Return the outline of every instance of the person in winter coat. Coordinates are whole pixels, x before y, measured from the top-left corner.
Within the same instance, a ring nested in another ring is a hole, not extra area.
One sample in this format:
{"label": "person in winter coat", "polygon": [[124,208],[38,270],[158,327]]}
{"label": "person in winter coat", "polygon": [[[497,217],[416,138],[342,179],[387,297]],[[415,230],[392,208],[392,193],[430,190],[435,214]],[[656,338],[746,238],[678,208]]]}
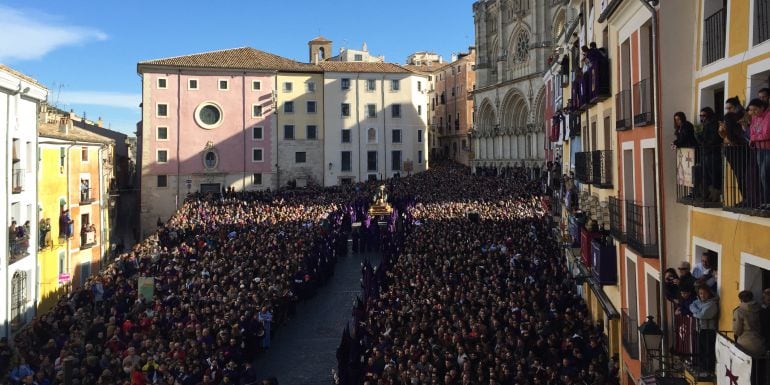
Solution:
{"label": "person in winter coat", "polygon": [[718,309],[719,311],[718,299],[714,296],[709,287],[705,285],[698,286],[698,298],[690,305],[690,309],[693,315],[698,321],[698,333],[699,369],[709,373],[713,373],[715,366],[715,351],[716,333],[718,325]]}
{"label": "person in winter coat", "polygon": [[752,291],[744,290],[739,293],[740,304],[733,312],[733,330],[738,344],[752,354],[760,355],[766,352],[765,342],[761,332],[760,313],[762,309],[760,304],[755,301]]}

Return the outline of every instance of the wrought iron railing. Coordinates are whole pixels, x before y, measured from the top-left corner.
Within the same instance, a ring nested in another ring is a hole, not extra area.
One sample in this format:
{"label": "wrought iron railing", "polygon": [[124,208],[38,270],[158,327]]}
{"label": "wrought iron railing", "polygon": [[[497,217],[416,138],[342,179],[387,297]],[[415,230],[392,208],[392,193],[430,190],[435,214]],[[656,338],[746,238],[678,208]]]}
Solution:
{"label": "wrought iron railing", "polygon": [[725,53],[726,31],[726,9],[722,8],[704,19],[703,51],[704,49],[703,60],[705,66],[717,60],[724,58]]}
{"label": "wrought iron railing", "polygon": [[754,39],[753,44],[757,45],[769,39],[770,39],[770,0],[754,0]]}
{"label": "wrought iron railing", "polygon": [[585,183],[593,183],[592,169],[591,164],[591,160],[592,160],[590,152],[575,152],[575,179],[580,182]]}
{"label": "wrought iron railing", "polygon": [[622,214],[623,207],[621,206],[622,199],[617,197],[608,197],[608,207],[610,215],[610,234],[617,239],[622,242],[626,242],[626,235],[623,227]]}
{"label": "wrought iron railing", "polygon": [[80,191],[80,198],[79,200],[80,204],[89,204],[95,201],[96,199],[93,188],[81,188]]}
{"label": "wrought iron railing", "polygon": [[763,142],[758,142],[758,147],[764,147],[768,149],[745,146],[722,146],[722,169],[724,177],[722,181],[723,185],[724,210],[756,216],[770,217],[770,181],[765,177],[767,170],[762,167],[769,167],[766,162],[761,164],[760,161],[770,156],[770,142],[765,142],[767,146],[762,145]]}
{"label": "wrought iron railing", "polygon": [[657,217],[656,206],[647,206],[639,205],[630,200],[626,202],[626,227],[627,243],[628,247],[635,251],[643,257],[658,257],[657,223]]}
{"label": "wrought iron railing", "polygon": [[17,237],[9,240],[9,264],[13,263],[29,255],[29,237],[30,236],[26,235],[22,237]]}
{"label": "wrought iron railing", "polygon": [[639,360],[639,344],[638,321],[635,317],[630,317],[628,309],[621,309],[621,321],[622,343],[626,351],[632,359]]}
{"label": "wrought iron railing", "polygon": [[627,130],[632,128],[631,117],[631,90],[622,90],[615,95],[616,113],[616,130],[620,131]]}
{"label": "wrought iron railing", "polygon": [[687,205],[699,207],[721,207],[722,183],[721,177],[722,173],[722,162],[720,158],[720,146],[698,146],[693,148],[677,148],[677,162],[676,166],[677,176],[677,202]]}
{"label": "wrought iron railing", "polygon": [[736,349],[751,357],[751,370],[750,379],[744,379],[748,381],[742,383],[750,383],[753,385],[770,385],[770,357],[767,353],[760,355],[753,354],[737,342],[733,331],[719,331],[718,333],[732,344],[730,350]]}
{"label": "wrought iron railing", "polygon": [[12,193],[21,193],[24,189],[24,183],[25,169],[14,169],[12,175]]}
{"label": "wrought iron railing", "polygon": [[610,64],[609,60],[605,58],[602,58],[591,64],[589,69],[590,77],[590,103],[596,103],[602,101],[612,96],[611,91]]}
{"label": "wrought iron railing", "polygon": [[612,167],[612,150],[598,150],[591,152],[592,179],[592,183],[599,188],[610,188],[613,186]]}
{"label": "wrought iron railing", "polygon": [[653,95],[650,79],[644,79],[633,85],[633,94],[635,102],[634,126],[642,126],[652,124],[654,115],[652,110],[653,102]]}

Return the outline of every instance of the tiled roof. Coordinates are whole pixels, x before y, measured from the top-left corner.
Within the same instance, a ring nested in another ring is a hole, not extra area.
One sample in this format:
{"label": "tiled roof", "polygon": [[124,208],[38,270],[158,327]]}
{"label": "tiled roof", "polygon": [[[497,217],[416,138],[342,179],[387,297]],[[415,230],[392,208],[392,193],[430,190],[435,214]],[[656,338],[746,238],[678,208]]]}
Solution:
{"label": "tiled roof", "polygon": [[51,138],[63,140],[97,143],[112,143],[114,140],[82,129],[77,127],[70,127],[66,133],[59,130],[59,125],[50,123],[40,122],[38,134],[40,137]]}
{"label": "tiled roof", "polygon": [[138,69],[141,73],[143,66],[163,66],[179,68],[209,68],[232,69],[262,70],[296,72],[320,72],[321,70],[317,65],[302,63],[286,58],[249,47],[241,47],[189,55],[138,62]]}
{"label": "tiled roof", "polygon": [[387,63],[353,62],[325,61],[317,63],[325,72],[358,72],[381,73],[410,73],[405,68],[393,63]]}
{"label": "tiled roof", "polygon": [[435,72],[451,65],[451,63],[438,63],[440,64],[422,65],[403,65],[402,67],[412,72],[424,74],[429,74]]}
{"label": "tiled roof", "polygon": [[320,42],[322,43],[331,42],[331,41],[322,36],[318,36],[310,41],[311,42]]}
{"label": "tiled roof", "polygon": [[22,73],[11,68],[5,65],[0,63],[0,70],[7,72],[26,81],[41,87],[47,89],[45,86],[40,83],[35,79]]}

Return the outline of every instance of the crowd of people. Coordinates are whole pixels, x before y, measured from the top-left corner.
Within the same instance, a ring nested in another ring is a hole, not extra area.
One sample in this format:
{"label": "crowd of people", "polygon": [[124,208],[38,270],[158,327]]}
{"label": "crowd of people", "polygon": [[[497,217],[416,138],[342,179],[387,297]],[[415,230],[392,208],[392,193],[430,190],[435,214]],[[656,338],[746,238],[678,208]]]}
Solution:
{"label": "crowd of people", "polygon": [[402,208],[397,223],[388,234],[382,262],[376,269],[366,264],[363,269],[364,296],[354,307],[352,329],[344,331],[338,352],[338,384],[393,384],[406,385],[429,384],[457,385],[484,384],[518,385],[537,384],[617,383],[617,361],[607,356],[604,326],[593,322],[561,255],[559,244],[552,234],[548,202],[540,195],[543,188],[541,181],[530,182],[523,169],[514,170],[504,178],[468,175],[461,170],[449,168],[435,173],[424,173],[395,183],[394,188],[399,194],[415,196],[414,204]]}

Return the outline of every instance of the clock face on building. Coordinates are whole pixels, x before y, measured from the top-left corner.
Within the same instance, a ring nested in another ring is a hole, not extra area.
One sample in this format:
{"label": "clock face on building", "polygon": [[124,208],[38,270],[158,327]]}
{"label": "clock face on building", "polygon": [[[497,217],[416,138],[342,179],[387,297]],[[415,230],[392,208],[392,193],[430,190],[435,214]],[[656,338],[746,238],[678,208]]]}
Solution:
{"label": "clock face on building", "polygon": [[223,113],[220,106],[213,102],[203,102],[196,108],[194,117],[197,124],[205,129],[213,129],[221,125],[223,118]]}

